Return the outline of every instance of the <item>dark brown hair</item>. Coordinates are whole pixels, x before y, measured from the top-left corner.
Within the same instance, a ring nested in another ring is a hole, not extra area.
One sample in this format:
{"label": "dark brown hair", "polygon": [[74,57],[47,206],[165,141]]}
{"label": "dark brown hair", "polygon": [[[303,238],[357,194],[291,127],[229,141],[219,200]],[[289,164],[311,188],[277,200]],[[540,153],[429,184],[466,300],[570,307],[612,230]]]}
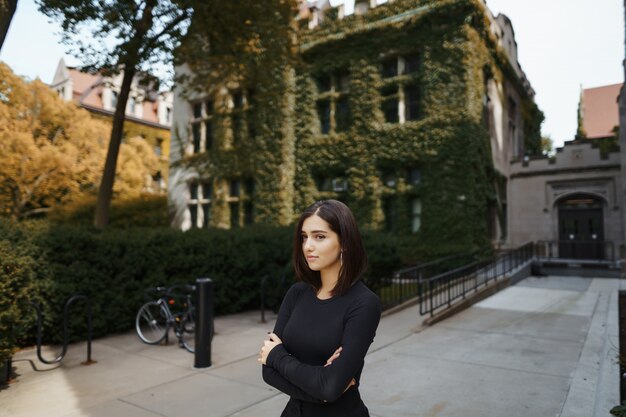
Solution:
{"label": "dark brown hair", "polygon": [[338,236],[340,245],[342,249],[342,264],[337,282],[331,293],[334,296],[343,294],[356,282],[362,278],[367,268],[367,257],[356,221],[350,209],[342,202],[335,200],[326,200],[316,202],[305,209],[298,221],[294,236],[293,253],[294,269],[298,279],[307,283],[317,290],[321,289],[321,275],[319,271],[314,271],[309,268],[302,249],[302,227],[305,220],[309,217],[316,215],[323,219]]}

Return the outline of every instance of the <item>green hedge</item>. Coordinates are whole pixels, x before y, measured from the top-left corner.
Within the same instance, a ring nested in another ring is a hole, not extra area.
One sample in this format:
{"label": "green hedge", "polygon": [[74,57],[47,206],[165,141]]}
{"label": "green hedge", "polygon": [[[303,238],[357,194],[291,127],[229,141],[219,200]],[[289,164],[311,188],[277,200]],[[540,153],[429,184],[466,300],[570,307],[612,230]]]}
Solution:
{"label": "green hedge", "polygon": [[[144,290],[154,286],[193,282],[197,277],[211,277],[215,284],[216,314],[227,314],[260,308],[260,280],[267,275],[266,307],[276,309],[286,289],[294,280],[290,260],[293,231],[291,227],[267,227],[257,226],[234,230],[196,230],[182,232],[168,228],[135,228],[98,230],[80,225],[64,225],[41,221],[16,224],[0,219],[0,289],[2,293],[0,321],[0,358],[8,356],[15,346],[23,346],[34,342],[34,309],[27,303],[32,300],[42,304],[44,313],[44,342],[59,344],[62,340],[62,312],[65,301],[74,294],[84,294],[90,298],[93,306],[93,328],[95,337],[131,329],[139,306],[146,300]],[[418,261],[402,258],[421,251],[405,239],[382,233],[366,232],[364,236],[370,262],[368,283],[375,287],[377,279],[406,264]],[[86,336],[84,308],[79,301],[70,314],[70,334],[73,341]]]}
{"label": "green hedge", "polygon": [[[167,196],[155,194],[142,194],[133,198],[117,198],[112,200],[110,211],[109,227],[116,228],[147,227],[167,227],[170,223],[168,217]],[[80,200],[54,208],[47,216],[52,223],[82,225],[88,227],[94,223],[96,196],[86,196]]]}

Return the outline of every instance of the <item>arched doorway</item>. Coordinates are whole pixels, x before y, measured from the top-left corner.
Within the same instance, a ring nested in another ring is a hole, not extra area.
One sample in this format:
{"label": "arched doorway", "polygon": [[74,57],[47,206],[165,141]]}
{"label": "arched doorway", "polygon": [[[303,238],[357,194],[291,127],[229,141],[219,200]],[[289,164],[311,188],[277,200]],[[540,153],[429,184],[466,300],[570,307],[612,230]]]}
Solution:
{"label": "arched doorway", "polygon": [[559,230],[559,257],[573,259],[604,259],[604,233],[603,202],[600,198],[586,194],[577,194],[566,197],[558,202]]}

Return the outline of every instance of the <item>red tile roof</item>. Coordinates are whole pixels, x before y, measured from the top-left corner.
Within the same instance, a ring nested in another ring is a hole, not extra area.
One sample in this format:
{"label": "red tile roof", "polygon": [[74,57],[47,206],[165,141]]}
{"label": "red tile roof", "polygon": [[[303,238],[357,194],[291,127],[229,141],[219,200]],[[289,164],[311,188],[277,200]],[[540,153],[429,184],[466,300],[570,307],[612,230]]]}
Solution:
{"label": "red tile roof", "polygon": [[583,108],[583,125],[587,138],[591,139],[612,136],[614,127],[619,125],[619,113],[617,99],[621,89],[622,83],[598,87],[584,89],[582,98]]}

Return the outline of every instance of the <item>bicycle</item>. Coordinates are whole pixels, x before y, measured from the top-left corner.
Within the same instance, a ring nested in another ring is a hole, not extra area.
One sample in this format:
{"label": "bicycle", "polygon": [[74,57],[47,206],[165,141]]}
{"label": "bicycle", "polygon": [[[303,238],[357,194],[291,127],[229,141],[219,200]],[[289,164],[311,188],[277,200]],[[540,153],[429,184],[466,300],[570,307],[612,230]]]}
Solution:
{"label": "bicycle", "polygon": [[[191,353],[195,353],[195,308],[192,302],[192,296],[196,287],[192,285],[176,285],[171,287],[156,287],[150,291],[154,292],[159,298],[155,301],[150,301],[144,304],[138,311],[135,322],[137,335],[146,344],[155,345],[160,343],[168,337],[170,328],[173,328],[175,334],[178,339],[179,346]],[[181,288],[185,290],[184,294],[174,293]],[[171,309],[179,306],[183,308],[179,311]]]}

